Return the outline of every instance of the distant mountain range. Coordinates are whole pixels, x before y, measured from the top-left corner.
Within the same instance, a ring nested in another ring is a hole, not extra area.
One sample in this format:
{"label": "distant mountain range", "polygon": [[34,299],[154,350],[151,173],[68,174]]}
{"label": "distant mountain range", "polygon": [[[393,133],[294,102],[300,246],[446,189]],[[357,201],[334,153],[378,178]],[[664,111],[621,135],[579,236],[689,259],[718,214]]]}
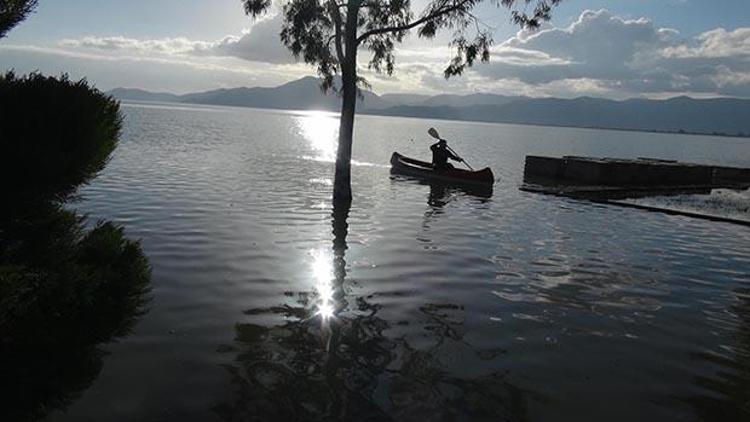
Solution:
{"label": "distant mountain range", "polygon": [[[340,110],[341,100],[334,92],[324,96],[320,89],[320,79],[313,77],[306,77],[274,88],[259,87],[251,88],[244,87],[228,89],[220,89],[203,92],[180,95],[165,93],[155,93],[138,89],[118,88],[108,92],[117,99],[136,101],[153,101],[248,107],[278,109],[311,110]],[[360,103],[376,108],[384,108],[395,105],[383,99],[369,91],[364,91]]]}
{"label": "distant mountain range", "polygon": [[[387,94],[380,96],[370,91],[363,91],[358,107],[358,112],[365,114],[505,123],[673,132],[750,136],[750,100],[727,98],[697,99],[682,96],[664,100],[635,99],[620,101],[586,97],[572,99],[536,98],[479,93],[466,95],[443,95]],[[124,88],[113,89],[108,93],[120,100],[170,102],[279,109],[338,111],[342,100],[334,93],[323,95],[319,88],[319,79],[312,77],[306,77],[274,88],[244,88],[222,89],[181,95]]]}

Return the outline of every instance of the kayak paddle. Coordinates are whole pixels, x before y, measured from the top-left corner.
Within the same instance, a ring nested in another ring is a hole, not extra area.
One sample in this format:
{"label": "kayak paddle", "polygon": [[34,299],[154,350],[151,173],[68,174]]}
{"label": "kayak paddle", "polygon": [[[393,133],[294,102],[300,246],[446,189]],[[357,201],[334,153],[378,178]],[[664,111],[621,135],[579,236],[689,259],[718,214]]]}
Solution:
{"label": "kayak paddle", "polygon": [[[432,137],[439,140],[445,140],[443,139],[442,139],[437,131],[434,127],[430,127],[428,130],[428,134]],[[455,155],[460,158],[462,163],[464,163],[471,171],[475,170],[461,157],[449,146],[446,145],[446,148],[450,151]]]}

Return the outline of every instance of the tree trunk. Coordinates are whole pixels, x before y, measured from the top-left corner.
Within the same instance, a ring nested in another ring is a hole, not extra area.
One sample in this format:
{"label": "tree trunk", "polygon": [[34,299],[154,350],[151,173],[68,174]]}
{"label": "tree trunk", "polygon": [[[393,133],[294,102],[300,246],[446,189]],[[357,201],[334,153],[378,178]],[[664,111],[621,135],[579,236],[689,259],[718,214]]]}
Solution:
{"label": "tree trunk", "polygon": [[343,99],[340,117],[340,124],[337,156],[336,161],[333,198],[335,202],[351,201],[352,197],[351,184],[351,162],[353,135],[353,130],[357,96],[356,79],[356,73],[353,67],[350,71],[342,70],[342,93]]}
{"label": "tree trunk", "polygon": [[333,199],[335,203],[350,202],[352,198],[351,181],[351,161],[353,134],[357,95],[357,35],[358,13],[360,5],[359,1],[351,0],[347,6],[347,15],[344,27],[344,44],[345,56],[344,60],[340,65],[342,76],[342,94],[343,98],[340,119],[339,138],[335,172]]}

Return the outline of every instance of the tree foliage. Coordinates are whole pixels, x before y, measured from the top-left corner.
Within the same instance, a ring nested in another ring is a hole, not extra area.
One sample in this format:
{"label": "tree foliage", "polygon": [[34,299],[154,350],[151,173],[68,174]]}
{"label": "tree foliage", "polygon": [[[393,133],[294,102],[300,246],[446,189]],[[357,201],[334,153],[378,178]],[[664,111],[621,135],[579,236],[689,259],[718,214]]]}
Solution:
{"label": "tree foliage", "polygon": [[[493,40],[493,28],[485,24],[473,12],[484,0],[431,0],[420,14],[414,14],[410,0],[286,0],[283,6],[283,18],[281,40],[295,57],[317,67],[317,71],[323,82],[321,88],[325,91],[333,87],[334,75],[341,74],[342,103],[333,195],[334,202],[351,201],[351,160],[356,102],[358,86],[367,86],[366,81],[358,73],[358,52],[363,49],[369,52],[368,68],[377,73],[393,74],[395,67],[395,48],[413,28],[421,38],[433,38],[441,30],[452,30],[450,45],[455,49],[455,55],[443,72],[446,78],[461,74],[477,60],[487,61],[490,57],[490,50]],[[509,9],[512,22],[527,28],[537,28],[542,21],[550,19],[552,7],[562,0],[485,0],[496,6]],[[246,14],[256,18],[267,12],[272,6],[272,0],[242,0]]]}
{"label": "tree foliage", "polygon": [[2,38],[14,27],[28,16],[37,7],[37,0],[2,0],[0,3],[0,38]]}
{"label": "tree foliage", "polygon": [[[487,61],[490,57],[490,50],[493,40],[493,28],[481,21],[473,12],[484,0],[432,0],[421,13],[415,14],[412,9],[410,0],[290,0],[284,4],[281,40],[294,56],[316,67],[319,75],[323,78],[323,89],[331,88],[334,74],[345,73],[343,68],[349,62],[356,66],[356,50],[365,49],[370,53],[368,67],[378,73],[393,74],[396,63],[394,49],[412,29],[416,29],[418,37],[431,39],[444,30],[451,31],[451,42],[455,55],[443,72],[446,78],[461,74],[478,60]],[[495,6],[509,9],[511,22],[526,28],[538,28],[542,22],[551,19],[551,9],[562,0],[488,0]],[[255,18],[268,11],[272,4],[271,0],[242,0],[245,12]]]}
{"label": "tree foliage", "polygon": [[100,371],[104,354],[101,345],[128,333],[139,316],[145,312],[151,274],[150,265],[138,242],[129,240],[123,235],[123,229],[108,222],[99,222],[90,232],[84,229],[85,219],[72,212],[54,206],[37,208],[0,221],[0,357],[0,420],[17,421],[38,420],[53,410],[65,408],[91,384]]}
{"label": "tree foliage", "polygon": [[[100,222],[87,232],[85,218],[62,207],[81,186],[89,182],[104,168],[118,143],[122,121],[118,102],[92,87],[84,80],[73,82],[65,75],[60,78],[46,77],[38,73],[20,77],[9,71],[0,78],[0,184],[5,200],[0,210],[0,357],[0,420],[39,420],[53,410],[66,408],[99,374],[104,354],[101,344],[127,334],[139,316],[144,313],[151,276],[150,265],[138,242],[126,239],[123,228],[108,222]],[[30,14],[37,5],[37,0],[1,0],[0,5],[0,38]]]}
{"label": "tree foliage", "polygon": [[65,201],[82,185],[90,181],[104,168],[117,144],[122,124],[118,102],[92,87],[84,80],[72,82],[64,74],[60,79],[35,73],[18,78],[12,71],[0,77],[0,143],[0,185],[6,198],[11,198],[14,205],[40,201]]}
{"label": "tree foliage", "polygon": [[19,78],[11,72],[0,77],[0,180],[4,200],[0,212],[0,357],[0,420],[37,420],[54,409],[63,409],[94,380],[101,368],[103,352],[100,344],[125,335],[145,309],[151,274],[150,265],[138,242],[126,239],[122,228],[108,222],[100,222],[87,231],[85,218],[64,208],[64,202],[72,197],[80,186],[92,180],[104,167],[118,142],[122,122],[118,102],[88,85],[86,81],[72,82],[66,77],[56,78],[33,74]]}

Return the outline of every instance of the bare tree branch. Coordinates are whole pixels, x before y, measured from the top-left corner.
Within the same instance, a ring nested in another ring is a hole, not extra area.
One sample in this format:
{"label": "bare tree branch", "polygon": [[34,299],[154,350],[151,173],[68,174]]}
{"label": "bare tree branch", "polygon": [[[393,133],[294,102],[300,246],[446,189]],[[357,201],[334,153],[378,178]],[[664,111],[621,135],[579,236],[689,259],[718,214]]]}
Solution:
{"label": "bare tree branch", "polygon": [[332,1],[331,11],[335,28],[334,27],[335,48],[338,60],[340,64],[344,63],[345,57],[343,50],[342,41],[342,35],[341,33],[343,25],[341,15],[339,9],[340,5]]}

